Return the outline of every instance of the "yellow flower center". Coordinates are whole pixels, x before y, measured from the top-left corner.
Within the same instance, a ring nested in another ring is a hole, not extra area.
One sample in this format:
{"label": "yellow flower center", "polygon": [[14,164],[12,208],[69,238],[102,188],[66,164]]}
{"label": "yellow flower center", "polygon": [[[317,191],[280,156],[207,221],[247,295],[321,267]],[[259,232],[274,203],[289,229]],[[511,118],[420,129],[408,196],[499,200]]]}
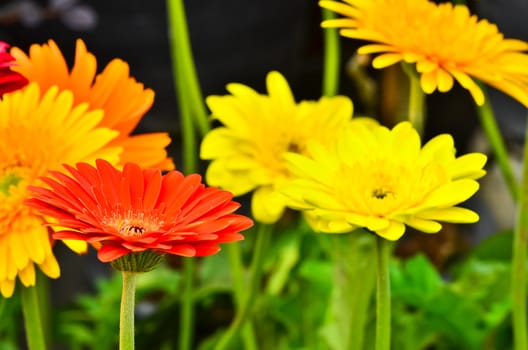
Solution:
{"label": "yellow flower center", "polygon": [[419,167],[409,161],[401,160],[391,160],[383,159],[357,163],[352,166],[344,166],[336,177],[338,198],[346,207],[359,214],[378,217],[387,217],[417,205],[426,198],[429,193],[448,181],[448,175],[446,170],[438,164],[430,164],[423,167]]}

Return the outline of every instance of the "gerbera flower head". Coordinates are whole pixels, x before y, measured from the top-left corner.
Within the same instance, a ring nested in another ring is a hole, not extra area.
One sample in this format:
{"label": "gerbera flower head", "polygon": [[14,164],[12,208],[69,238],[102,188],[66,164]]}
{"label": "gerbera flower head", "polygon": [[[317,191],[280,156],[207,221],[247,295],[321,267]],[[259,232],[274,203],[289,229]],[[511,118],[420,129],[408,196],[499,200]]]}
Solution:
{"label": "gerbera flower head", "polygon": [[5,297],[12,296],[17,275],[25,287],[35,285],[35,263],[48,277],[57,278],[61,272],[51,249],[48,229],[42,225],[43,219],[42,215],[22,204],[28,196],[27,185],[37,184],[37,177],[43,175],[48,169],[58,169],[63,162],[94,162],[96,158],[104,158],[114,163],[119,161],[120,148],[107,145],[119,135],[117,131],[98,126],[103,116],[103,111],[89,111],[86,104],[74,105],[72,92],[68,91],[59,91],[57,87],[51,88],[42,94],[37,83],[30,83],[27,87],[4,95],[0,103],[0,270],[0,292]]}
{"label": "gerbera flower head", "polygon": [[223,124],[206,135],[201,146],[201,159],[212,160],[207,170],[206,177],[208,184],[226,189],[238,196],[254,190],[252,198],[252,215],[258,222],[269,223],[276,222],[281,216],[285,208],[284,198],[276,190],[276,186],[290,176],[283,158],[282,154],[289,151],[306,154],[306,142],[310,137],[324,144],[333,142],[334,134],[348,122],[352,115],[352,103],[347,97],[341,96],[330,98],[324,97],[317,101],[303,101],[297,104],[285,78],[279,72],[270,72],[266,78],[268,95],[260,94],[251,88],[241,84],[227,84],[227,90],[232,94],[224,96],[209,96],[205,101],[212,112],[212,116]]}
{"label": "gerbera flower head", "polygon": [[339,135],[334,148],[326,148],[316,143],[309,143],[312,158],[292,153],[286,154],[287,163],[294,178],[281,189],[289,199],[288,205],[305,211],[314,229],[321,232],[338,233],[349,232],[357,228],[366,228],[389,240],[397,240],[404,234],[406,225],[427,233],[437,233],[441,228],[439,221],[455,223],[472,223],[478,221],[478,215],[473,211],[456,206],[471,197],[480,188],[477,179],[485,174],[483,168],[487,157],[479,152],[456,157],[453,139],[448,133],[437,136],[421,147],[419,135],[409,122],[402,122],[390,130],[386,127],[352,123]]}
{"label": "gerbera flower head", "polygon": [[12,70],[11,68],[14,64],[14,57],[6,51],[10,47],[6,42],[0,41],[0,97],[4,94],[12,91],[17,90],[23,87],[28,83],[27,79],[20,74]]}
{"label": "gerbera flower head", "polygon": [[85,163],[80,163],[75,167],[65,165],[69,175],[57,171],[51,172],[49,177],[41,178],[49,187],[29,187],[35,197],[27,201],[27,205],[40,211],[42,215],[55,218],[61,229],[54,234],[54,238],[80,240],[100,245],[97,257],[104,262],[111,262],[132,253],[152,252],[160,254],[172,254],[189,257],[210,255],[220,251],[219,244],[244,239],[239,232],[252,226],[252,220],[244,216],[232,213],[241,206],[232,200],[232,193],[215,188],[204,186],[201,182],[201,176],[196,174],[185,176],[176,170],[163,175],[159,169],[141,169],[136,163],[126,163],[122,171],[115,168],[106,161],[97,159],[95,167]]}
{"label": "gerbera flower head", "polygon": [[451,89],[455,80],[470,92],[477,104],[482,105],[485,98],[482,91],[473,79],[478,79],[500,90],[514,98],[524,105],[528,107],[528,54],[528,43],[514,39],[505,39],[496,26],[471,14],[466,6],[447,3],[437,4],[427,0],[359,0],[329,1],[325,0],[320,2],[321,6],[341,14],[344,18],[323,21],[323,27],[338,27],[342,36],[370,42],[359,48],[358,52],[364,54],[379,54],[373,61],[374,68],[383,68],[402,61],[414,64],[421,78],[421,85],[424,92],[431,93],[435,91],[445,92]]}
{"label": "gerbera flower head", "polygon": [[57,45],[53,40],[49,40],[47,44],[40,45],[36,44],[31,45],[28,55],[17,47],[12,48],[11,53],[16,60],[16,65],[11,68],[21,74],[30,81],[38,83],[43,92],[53,86],[58,86],[60,90],[69,90],[73,92],[74,104],[87,103],[89,110],[103,109],[104,117],[100,122],[100,126],[107,127],[119,132],[119,137],[112,141],[112,146],[122,147],[120,165],[132,161],[146,167],[159,167],[166,170],[174,169],[174,165],[168,156],[165,148],[171,141],[167,133],[153,133],[134,135],[130,135],[145,114],[150,108],[154,100],[154,91],[147,88],[130,76],[130,69],[128,64],[120,59],[112,59],[101,73],[97,75],[97,62],[95,56],[88,51],[83,41],[79,39],[76,43],[75,57],[73,67],[69,69],[62,53]]}

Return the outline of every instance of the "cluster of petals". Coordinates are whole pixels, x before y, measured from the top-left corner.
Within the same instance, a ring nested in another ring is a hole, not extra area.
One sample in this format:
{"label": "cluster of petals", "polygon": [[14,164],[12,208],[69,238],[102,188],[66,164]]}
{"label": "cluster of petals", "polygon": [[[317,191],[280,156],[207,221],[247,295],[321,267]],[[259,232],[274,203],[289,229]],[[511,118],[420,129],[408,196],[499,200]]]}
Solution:
{"label": "cluster of petals", "polygon": [[5,93],[20,89],[28,83],[27,79],[20,74],[12,70],[11,68],[14,64],[14,58],[8,51],[9,46],[6,42],[0,41],[0,97]]}
{"label": "cluster of petals", "polygon": [[94,163],[95,159],[103,157],[115,163],[119,161],[120,148],[104,146],[117,136],[117,131],[98,126],[104,114],[101,110],[88,111],[86,103],[74,106],[73,95],[69,90],[61,91],[56,87],[51,88],[43,93],[37,83],[31,83],[26,87],[20,90],[5,94],[0,102],[0,182],[0,290],[3,296],[8,297],[12,295],[18,275],[24,287],[34,285],[35,281],[34,263],[49,277],[56,278],[60,276],[60,270],[52,251],[48,228],[42,225],[43,219],[41,215],[22,204],[28,196],[27,186],[35,183],[39,175],[44,175],[47,170],[59,169],[62,163],[84,161]]}
{"label": "cluster of petals", "polygon": [[154,91],[148,88],[144,88],[143,84],[131,77],[128,63],[118,58],[112,59],[104,68],[101,73],[97,74],[97,61],[95,56],[88,51],[84,42],[79,38],[76,42],[75,55],[73,65],[70,70],[60,49],[53,40],[49,40],[47,44],[35,44],[31,45],[27,54],[19,48],[13,47],[10,54],[15,58],[15,65],[11,68],[21,74],[30,81],[38,83],[43,92],[53,86],[57,86],[61,90],[70,90],[73,94],[75,105],[86,103],[90,111],[100,109],[105,112],[99,125],[116,130],[119,134],[108,146],[121,148],[120,163],[135,162],[144,167],[159,167],[163,169],[170,170],[174,168],[172,160],[167,157],[166,146],[172,141],[166,132],[131,135],[138,124],[152,106],[154,99]]}
{"label": "cluster of petals", "polygon": [[456,206],[471,197],[480,187],[476,180],[485,174],[484,168],[486,156],[479,153],[471,153],[456,158],[453,138],[447,134],[436,136],[422,147],[419,135],[409,122],[403,122],[395,126],[392,130],[374,123],[351,122],[338,137],[334,147],[325,147],[315,142],[308,143],[311,157],[290,153],[285,155],[290,170],[293,176],[292,180],[280,188],[292,208],[304,210],[313,228],[319,232],[344,233],[359,228],[366,228],[389,240],[397,240],[403,235],[407,226],[426,233],[437,233],[442,227],[439,221],[454,223],[475,223],[479,216],[471,210]]}
{"label": "cluster of petals", "polygon": [[[53,241],[49,227],[43,226],[44,217],[35,210],[24,205],[24,200],[28,198],[27,186],[40,184],[38,178],[48,171],[61,169],[62,164],[75,164],[79,162],[94,164],[96,159],[105,159],[114,165],[121,166],[128,161],[135,161],[142,166],[160,167],[165,170],[173,169],[174,165],[164,148],[171,142],[167,133],[159,133],[130,135],[153,103],[154,93],[130,76],[128,64],[120,59],[113,59],[100,74],[96,74],[97,64],[95,56],[87,51],[82,39],[77,41],[73,67],[70,71],[61,51],[51,39],[46,45],[31,44],[28,55],[15,46],[8,54],[6,44],[0,45],[0,70],[8,69],[28,85],[21,84],[17,90],[4,93],[0,103],[0,201],[0,292],[5,297],[11,297],[18,277],[25,287],[35,285],[35,266],[39,267],[47,277],[54,278],[60,277],[60,269],[52,250]],[[64,241],[78,253],[87,250],[86,242]]]}
{"label": "cluster of petals", "polygon": [[426,0],[345,0],[341,1],[323,0],[319,5],[344,16],[341,18],[324,21],[321,26],[341,28],[340,32],[343,36],[369,42],[358,49],[359,54],[380,54],[372,60],[374,68],[384,68],[401,61],[416,65],[416,69],[420,76],[422,89],[428,94],[436,91],[445,92],[452,89],[455,79],[462,86],[469,91],[477,104],[482,105],[485,99],[483,92],[474,79],[480,80],[509,95],[528,107],[528,43],[520,40],[505,38],[495,25],[470,13],[469,9],[463,5],[454,5],[449,2],[439,4]]}
{"label": "cluster of petals", "polygon": [[201,144],[201,159],[212,160],[206,172],[207,183],[231,191],[237,196],[253,191],[251,206],[253,216],[258,222],[269,223],[276,222],[282,215],[285,209],[284,197],[275,189],[290,176],[282,156],[286,152],[297,152],[303,155],[306,151],[305,145],[308,139],[315,139],[324,144],[332,142],[337,131],[343,128],[351,117],[353,109],[352,102],[346,96],[324,97],[317,101],[306,101],[296,102],[288,83],[280,73],[274,71],[267,74],[267,94],[261,94],[249,87],[238,83],[227,84],[229,95],[219,96],[210,96],[205,100],[212,113],[212,117],[223,124],[207,134]]}
{"label": "cluster of petals", "polygon": [[123,170],[118,170],[105,160],[97,160],[95,167],[86,163],[80,163],[75,167],[64,165],[69,174],[55,171],[41,180],[48,186],[42,187],[30,186],[33,197],[25,202],[29,206],[36,209],[43,215],[54,219],[54,223],[58,227],[53,237],[57,239],[69,239],[86,241],[98,246],[98,258],[104,262],[109,262],[131,253],[137,253],[149,250],[162,254],[172,254],[189,257],[210,255],[220,251],[219,244],[244,239],[239,232],[253,226],[252,220],[245,216],[233,213],[240,205],[232,200],[232,193],[202,184],[200,175],[194,174],[186,176],[175,170],[163,175],[159,169],[143,169],[133,162],[125,164]]}

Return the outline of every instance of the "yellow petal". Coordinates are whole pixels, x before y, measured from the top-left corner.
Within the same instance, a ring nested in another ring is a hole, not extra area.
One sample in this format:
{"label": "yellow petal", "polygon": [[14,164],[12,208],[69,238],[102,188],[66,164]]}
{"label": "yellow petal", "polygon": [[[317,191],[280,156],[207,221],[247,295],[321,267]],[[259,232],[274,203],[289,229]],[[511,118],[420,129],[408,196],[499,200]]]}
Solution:
{"label": "yellow petal", "polygon": [[387,54],[382,54],[378,56],[372,61],[372,65],[374,68],[381,69],[385,68],[394,64],[401,61],[402,59],[402,55],[398,53],[385,53]]}
{"label": "yellow petal", "polygon": [[35,271],[33,263],[29,263],[24,269],[20,270],[18,275],[23,285],[26,287],[34,286],[36,278]]}
{"label": "yellow petal", "polygon": [[399,222],[395,221],[390,221],[390,222],[389,226],[385,229],[375,231],[378,235],[388,240],[393,241],[398,240],[405,232],[405,225]]}
{"label": "yellow petal", "polygon": [[85,241],[75,240],[62,240],[62,241],[67,247],[73,251],[78,254],[86,254],[88,251],[88,245]]}
{"label": "yellow petal", "polygon": [[256,190],[253,195],[251,204],[252,212],[254,219],[259,222],[269,224],[274,223],[280,219],[285,208],[285,199],[283,195],[274,190],[270,185],[266,187],[262,187]]}
{"label": "yellow petal", "polygon": [[436,220],[453,223],[473,223],[478,222],[479,218],[478,214],[471,210],[465,208],[455,207],[449,208],[443,208],[435,209],[418,213],[417,216],[424,219],[432,220]]}
{"label": "yellow petal", "polygon": [[5,280],[0,280],[0,291],[3,297],[8,298],[12,296],[14,291],[15,283],[15,281],[14,280],[4,279]]}
{"label": "yellow petal", "polygon": [[487,156],[481,153],[471,153],[459,157],[451,164],[449,169],[451,177],[454,179],[464,178],[477,179],[485,175],[483,168],[487,160]]}
{"label": "yellow petal", "polygon": [[[404,221],[407,225],[425,233],[436,233],[440,231],[442,227],[438,222],[433,221],[429,220],[425,220],[425,218],[419,218],[415,216],[416,217],[411,217]],[[436,220],[438,218],[431,218]]]}

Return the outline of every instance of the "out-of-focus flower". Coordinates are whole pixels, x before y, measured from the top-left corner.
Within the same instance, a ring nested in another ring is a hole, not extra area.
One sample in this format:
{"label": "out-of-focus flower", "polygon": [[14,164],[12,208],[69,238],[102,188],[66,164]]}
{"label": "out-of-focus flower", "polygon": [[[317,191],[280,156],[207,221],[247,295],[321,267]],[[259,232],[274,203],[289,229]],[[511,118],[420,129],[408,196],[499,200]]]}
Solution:
{"label": "out-of-focus flower", "polygon": [[379,54],[373,61],[374,68],[384,68],[400,61],[416,64],[416,68],[421,77],[421,85],[424,92],[431,93],[435,91],[445,92],[451,89],[455,80],[470,92],[477,104],[482,105],[485,99],[484,94],[473,79],[478,79],[500,90],[514,98],[524,105],[528,107],[528,55],[524,52],[528,50],[528,43],[514,39],[505,39],[496,26],[471,14],[466,6],[447,3],[438,4],[425,0],[379,0],[365,1],[361,0],[327,1],[320,1],[320,6],[342,14],[344,18],[323,21],[322,27],[338,27],[342,36],[371,42],[359,48],[358,52],[362,54]]}
{"label": "out-of-focus flower", "polygon": [[389,240],[398,240],[404,233],[406,225],[427,233],[437,233],[441,228],[439,221],[455,223],[472,223],[478,221],[478,215],[470,210],[456,206],[471,197],[480,188],[477,179],[485,174],[483,168],[487,157],[479,153],[472,153],[456,158],[453,137],[447,134],[437,136],[421,147],[420,137],[409,122],[402,122],[390,130],[382,126],[367,126],[361,123],[352,123],[339,135],[334,148],[326,148],[314,142],[308,144],[312,158],[289,152],[285,157],[294,179],[280,190],[289,197],[289,203],[293,208],[306,210],[312,226],[318,231],[332,233],[345,233],[360,227],[366,228]]}
{"label": "out-of-focus flower", "polygon": [[167,155],[165,148],[171,141],[167,133],[154,133],[131,135],[141,119],[150,108],[154,99],[154,92],[150,89],[145,89],[143,85],[129,75],[129,67],[127,63],[119,59],[114,59],[105,67],[101,73],[96,75],[97,65],[95,56],[87,50],[83,41],[79,39],[76,43],[76,48],[74,64],[70,71],[60,50],[53,40],[49,40],[47,44],[40,45],[36,44],[31,45],[28,56],[19,48],[12,48],[11,53],[16,60],[16,65],[11,68],[20,73],[32,82],[38,82],[43,92],[56,84],[61,90],[72,90],[74,98],[74,104],[87,103],[89,110],[102,109],[105,114],[99,125],[110,128],[119,132],[119,136],[110,145],[122,148],[120,163],[135,162],[144,167],[159,167],[166,170],[170,170],[174,168],[172,161]]}
{"label": "out-of-focus flower", "polygon": [[161,254],[166,253],[189,257],[210,255],[220,251],[219,244],[244,239],[239,232],[253,226],[252,220],[244,216],[232,213],[241,206],[232,200],[232,193],[215,188],[204,186],[201,182],[201,176],[196,174],[185,176],[176,170],[163,175],[159,169],[142,169],[135,163],[126,163],[122,171],[118,170],[105,160],[96,160],[96,167],[81,162],[75,167],[65,166],[70,175],[54,171],[51,176],[42,178],[48,187],[30,187],[33,197],[25,204],[37,209],[45,216],[55,218],[61,230],[53,234],[55,238],[81,240],[99,245],[98,258],[104,262],[110,262],[129,254],[151,251]]}
{"label": "out-of-focus flower", "polygon": [[323,144],[333,142],[335,133],[346,125],[352,115],[352,103],[348,98],[341,96],[330,98],[324,97],[317,101],[303,101],[297,104],[285,78],[279,72],[270,72],[267,77],[267,85],[268,95],[263,95],[244,85],[232,83],[226,86],[231,95],[221,96],[210,96],[205,100],[212,112],[212,116],[224,124],[206,135],[201,146],[201,159],[213,160],[207,169],[206,178],[208,184],[226,189],[238,196],[254,190],[252,201],[252,211],[254,219],[263,223],[274,223],[280,218],[285,208],[284,197],[276,191],[276,186],[281,183],[290,176],[282,156],[286,152],[297,152],[304,155],[307,151],[305,146],[307,139],[315,139]]}
{"label": "out-of-focus flower", "polygon": [[10,47],[6,42],[0,41],[0,97],[4,94],[12,91],[17,90],[23,87],[28,83],[27,79],[20,74],[16,72],[11,69],[14,64],[14,57],[6,51]]}
{"label": "out-of-focus flower", "polygon": [[74,107],[73,96],[70,91],[59,91],[57,87],[50,88],[42,96],[39,87],[36,83],[30,83],[26,88],[3,95],[0,104],[0,292],[5,297],[12,296],[17,275],[25,287],[35,285],[35,263],[48,277],[57,278],[61,272],[52,252],[48,229],[42,225],[43,220],[42,215],[22,204],[27,197],[27,186],[36,183],[38,176],[44,175],[47,170],[60,168],[62,163],[95,162],[95,158],[104,158],[116,164],[119,160],[120,148],[107,145],[118,136],[118,132],[99,125],[104,115],[101,110],[89,111],[86,104],[80,104]]}

